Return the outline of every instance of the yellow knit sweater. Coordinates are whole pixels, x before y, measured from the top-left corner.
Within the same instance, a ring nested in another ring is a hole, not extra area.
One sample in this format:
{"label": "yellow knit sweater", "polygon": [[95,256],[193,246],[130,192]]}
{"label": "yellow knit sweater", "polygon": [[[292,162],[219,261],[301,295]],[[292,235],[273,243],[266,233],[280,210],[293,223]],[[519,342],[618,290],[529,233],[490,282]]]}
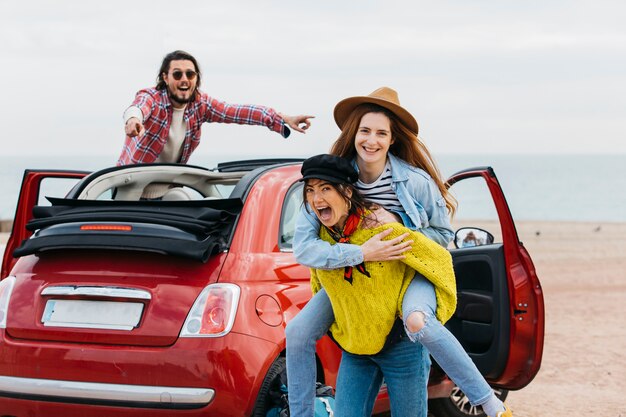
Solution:
{"label": "yellow knit sweater", "polygon": [[[311,285],[314,294],[324,287],[332,304],[335,320],[330,329],[334,338],[345,351],[356,354],[376,354],[381,350],[396,318],[401,316],[403,296],[416,270],[434,284],[437,302],[436,316],[443,324],[451,317],[456,307],[456,285],[451,256],[447,250],[418,232],[412,231],[397,223],[391,223],[372,229],[357,229],[350,238],[350,243],[359,245],[388,227],[394,230],[385,240],[392,239],[406,232],[411,233],[407,239],[413,240],[412,250],[404,254],[406,258],[400,261],[366,262],[365,266],[371,277],[364,276],[353,267],[353,280],[352,285],[343,278],[344,268],[331,270],[311,269]],[[323,227],[319,236],[333,245],[335,242]]]}

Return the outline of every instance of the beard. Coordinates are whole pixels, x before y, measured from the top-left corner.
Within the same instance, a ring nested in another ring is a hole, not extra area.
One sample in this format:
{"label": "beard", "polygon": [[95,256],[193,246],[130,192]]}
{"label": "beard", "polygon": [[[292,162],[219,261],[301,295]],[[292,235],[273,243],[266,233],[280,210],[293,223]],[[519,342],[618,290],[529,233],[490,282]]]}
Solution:
{"label": "beard", "polygon": [[196,91],[195,90],[188,96],[190,97],[182,97],[179,95],[175,93],[168,87],[167,86],[168,95],[171,101],[183,105],[193,101],[194,100],[196,95]]}

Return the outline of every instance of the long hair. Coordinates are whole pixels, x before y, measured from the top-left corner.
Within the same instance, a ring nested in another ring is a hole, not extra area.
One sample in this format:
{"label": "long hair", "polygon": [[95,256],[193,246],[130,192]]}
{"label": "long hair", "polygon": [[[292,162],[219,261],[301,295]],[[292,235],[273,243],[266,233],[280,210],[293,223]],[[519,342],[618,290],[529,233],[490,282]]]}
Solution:
{"label": "long hair", "polygon": [[435,162],[425,144],[390,111],[378,105],[368,103],[357,106],[347,119],[340,135],[331,147],[330,154],[350,159],[356,158],[355,139],[363,116],[368,113],[381,113],[387,116],[390,121],[391,136],[393,142],[390,146],[389,152],[408,163],[425,171],[433,178],[445,201],[449,213],[453,217],[456,210],[457,202],[449,191],[446,183],[442,178],[441,174]]}
{"label": "long hair", "polygon": [[199,88],[201,84],[201,73],[200,68],[195,58],[190,54],[184,51],[180,50],[176,50],[167,54],[163,60],[157,76],[157,80],[156,89],[161,90],[166,89],[166,84],[164,80],[164,74],[168,74],[170,67],[170,63],[175,60],[189,60],[194,64],[195,70],[197,74],[196,79],[196,88],[194,92],[194,97],[196,92]]}

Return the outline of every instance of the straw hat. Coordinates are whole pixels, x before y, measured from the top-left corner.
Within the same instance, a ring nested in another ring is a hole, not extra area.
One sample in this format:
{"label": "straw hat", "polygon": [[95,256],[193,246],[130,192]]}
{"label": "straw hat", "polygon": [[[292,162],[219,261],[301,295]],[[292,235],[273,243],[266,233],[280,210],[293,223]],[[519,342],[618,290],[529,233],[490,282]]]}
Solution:
{"label": "straw hat", "polygon": [[400,119],[406,127],[410,129],[414,134],[418,135],[418,125],[416,119],[406,110],[400,106],[398,95],[396,91],[388,87],[382,87],[366,96],[362,96],[350,97],[340,101],[335,107],[334,112],[334,119],[341,130],[344,124],[351,113],[359,104],[370,103],[378,105],[390,111]]}

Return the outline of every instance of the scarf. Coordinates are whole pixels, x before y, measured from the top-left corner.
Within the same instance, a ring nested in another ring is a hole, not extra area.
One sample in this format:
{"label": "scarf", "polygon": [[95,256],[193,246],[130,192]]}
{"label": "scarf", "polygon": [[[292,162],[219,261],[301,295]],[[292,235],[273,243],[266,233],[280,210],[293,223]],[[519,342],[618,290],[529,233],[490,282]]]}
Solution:
{"label": "scarf", "polygon": [[[350,237],[357,229],[364,214],[363,210],[358,209],[353,213],[349,214],[344,226],[343,230],[339,231],[334,228],[327,228],[331,237],[338,243],[350,243]],[[353,266],[346,266],[344,269],[344,280],[345,280],[352,285],[353,279]],[[366,270],[364,261],[355,267],[360,273],[370,278],[370,273]]]}

